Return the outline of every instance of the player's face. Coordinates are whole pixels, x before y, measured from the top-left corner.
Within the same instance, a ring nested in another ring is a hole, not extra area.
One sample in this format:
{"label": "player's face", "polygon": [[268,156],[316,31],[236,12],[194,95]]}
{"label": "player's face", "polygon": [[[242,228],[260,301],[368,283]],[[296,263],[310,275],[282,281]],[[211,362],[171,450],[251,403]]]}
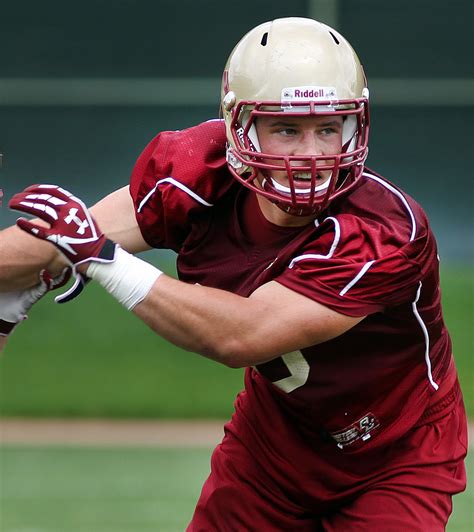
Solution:
{"label": "player's face", "polygon": [[[262,153],[295,156],[301,155],[305,156],[316,155],[336,155],[341,153],[342,147],[342,138],[343,120],[341,116],[317,116],[285,117],[282,112],[282,116],[259,116],[256,122],[257,133]],[[295,188],[307,189],[311,175],[307,173],[295,173]],[[283,186],[288,186],[288,177],[286,172],[272,171],[270,176]],[[322,170],[318,173],[316,186],[323,185],[331,176],[331,170]],[[309,164],[296,160],[290,163],[294,166],[301,166]],[[334,159],[322,160],[320,164],[331,164]],[[271,163],[274,161],[266,160],[265,162]]]}

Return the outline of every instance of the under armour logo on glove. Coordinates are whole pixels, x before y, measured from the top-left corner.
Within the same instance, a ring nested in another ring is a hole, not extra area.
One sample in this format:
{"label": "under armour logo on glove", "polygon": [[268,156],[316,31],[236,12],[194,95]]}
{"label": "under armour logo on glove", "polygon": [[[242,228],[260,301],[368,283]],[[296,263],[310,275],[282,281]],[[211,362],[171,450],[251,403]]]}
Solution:
{"label": "under armour logo on glove", "polygon": [[78,228],[76,232],[81,235],[85,234],[85,230],[89,227],[89,222],[86,220],[81,220],[77,215],[78,209],[74,208],[69,209],[69,214],[65,219],[65,223],[69,225],[73,220],[76,224],[77,224]]}
{"label": "under armour logo on glove", "polygon": [[80,264],[91,261],[104,262],[114,262],[116,244],[107,239],[97,226],[85,204],[78,198],[60,186],[43,184],[30,186],[22,192],[15,195],[9,202],[9,208],[25,213],[33,215],[48,223],[50,227],[41,226],[22,217],[17,220],[17,225],[23,230],[40,239],[47,240],[56,246],[59,250],[74,267]]}

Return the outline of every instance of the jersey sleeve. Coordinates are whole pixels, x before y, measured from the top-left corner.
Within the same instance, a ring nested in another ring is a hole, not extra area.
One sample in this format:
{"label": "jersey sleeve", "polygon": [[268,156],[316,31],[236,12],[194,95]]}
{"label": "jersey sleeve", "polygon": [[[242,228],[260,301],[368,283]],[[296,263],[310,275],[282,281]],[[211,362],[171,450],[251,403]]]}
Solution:
{"label": "jersey sleeve", "polygon": [[208,210],[223,196],[233,183],[232,177],[228,174],[225,158],[225,130],[222,121],[212,121],[181,131],[168,131],[160,133],[146,147],[135,164],[130,181],[130,192],[133,200],[137,222],[145,240],[151,247],[171,249],[178,252],[190,233],[194,220]]}
{"label": "jersey sleeve", "polygon": [[401,242],[395,237],[393,232],[352,217],[340,216],[326,219],[318,229],[319,237],[304,246],[301,253],[293,257],[285,271],[275,280],[287,287],[308,297],[340,313],[352,316],[361,316],[384,311],[387,307],[391,307],[415,300],[420,280],[424,274],[422,264],[433,260],[433,252],[436,258],[433,238],[430,232],[420,231],[420,235],[410,241]]}

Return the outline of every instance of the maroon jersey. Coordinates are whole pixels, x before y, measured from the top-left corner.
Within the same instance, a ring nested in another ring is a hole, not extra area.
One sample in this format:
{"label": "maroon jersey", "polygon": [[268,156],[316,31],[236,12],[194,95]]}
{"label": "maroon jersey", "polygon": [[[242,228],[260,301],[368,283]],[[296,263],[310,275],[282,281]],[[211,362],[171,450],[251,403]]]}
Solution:
{"label": "maroon jersey", "polygon": [[147,147],[139,158],[132,174],[130,190],[135,204],[137,221],[145,239],[151,246],[169,248],[178,252],[177,266],[180,280],[227,290],[247,297],[260,286],[273,280],[340,313],[352,316],[367,316],[359,324],[335,339],[279,357],[269,362],[246,370],[246,391],[239,400],[238,409],[252,411],[253,422],[265,427],[271,442],[273,431],[282,431],[279,422],[268,423],[269,419],[286,422],[307,440],[314,434],[324,434],[342,450],[361,451],[394,441],[420,420],[430,404],[448,396],[456,377],[449,336],[443,322],[441,307],[436,244],[423,209],[411,198],[385,179],[367,169],[358,186],[347,196],[335,202],[311,224],[302,228],[279,227],[268,222],[261,213],[254,194],[237,183],[227,170],[225,158],[225,127],[222,121],[214,120],[183,131],[161,133]]}

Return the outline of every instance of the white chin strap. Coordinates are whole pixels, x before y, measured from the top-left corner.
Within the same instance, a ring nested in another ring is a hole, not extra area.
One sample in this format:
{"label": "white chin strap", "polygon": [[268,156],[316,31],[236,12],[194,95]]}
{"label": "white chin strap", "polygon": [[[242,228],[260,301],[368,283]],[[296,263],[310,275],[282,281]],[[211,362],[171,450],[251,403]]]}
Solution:
{"label": "white chin strap", "polygon": [[[248,133],[248,137],[256,151],[261,153],[261,149],[255,125],[255,121],[250,127]],[[242,119],[242,124],[243,128],[245,128],[248,122],[250,117],[250,113],[246,113],[244,117]]]}
{"label": "white chin strap", "polygon": [[[282,192],[287,194],[291,194],[292,190],[290,188],[283,185],[279,183],[274,179],[271,176],[270,179],[272,185],[277,191]],[[325,182],[313,188],[315,192],[320,192],[326,190],[329,186],[331,180],[332,174]],[[304,189],[296,188],[294,190],[295,194],[311,194],[311,188]],[[263,185],[266,181],[266,177],[263,181]]]}
{"label": "white chin strap", "polygon": [[356,116],[350,115],[345,118],[343,125],[342,138],[342,147],[346,146],[345,152],[349,152],[355,150],[356,139],[357,121]]}

